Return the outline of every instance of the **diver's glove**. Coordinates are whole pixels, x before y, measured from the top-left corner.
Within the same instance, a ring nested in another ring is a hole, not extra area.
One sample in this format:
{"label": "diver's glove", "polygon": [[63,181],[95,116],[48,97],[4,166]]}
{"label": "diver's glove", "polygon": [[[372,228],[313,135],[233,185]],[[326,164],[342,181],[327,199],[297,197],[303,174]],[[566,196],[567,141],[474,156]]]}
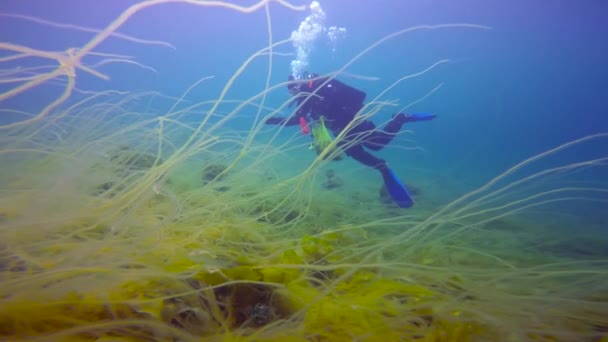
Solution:
{"label": "diver's glove", "polygon": [[403,123],[421,121],[426,121],[431,120],[437,117],[437,115],[428,113],[399,113],[395,115],[394,114],[394,119],[403,124]]}

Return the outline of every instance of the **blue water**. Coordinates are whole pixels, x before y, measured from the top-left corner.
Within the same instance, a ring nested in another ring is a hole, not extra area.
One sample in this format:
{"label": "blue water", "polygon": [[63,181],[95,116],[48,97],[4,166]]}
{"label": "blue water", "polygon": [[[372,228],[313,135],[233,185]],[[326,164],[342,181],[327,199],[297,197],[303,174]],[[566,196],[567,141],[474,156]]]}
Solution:
{"label": "blue water", "polygon": [[[362,50],[388,34],[412,26],[424,24],[467,23],[489,26],[489,30],[458,28],[415,32],[390,39],[353,63],[346,71],[353,74],[377,77],[376,81],[348,78],[343,80],[367,92],[370,100],[399,77],[420,71],[443,58],[451,61],[420,77],[403,82],[385,96],[385,100],[397,100],[404,105],[419,98],[441,83],[442,87],[430,97],[409,109],[415,111],[436,113],[439,117],[436,121],[409,125],[414,143],[398,140],[380,154],[407,180],[435,181],[458,192],[473,189],[522,160],[563,143],[594,133],[608,132],[608,67],[608,46],[606,42],[608,1],[532,1],[442,0],[407,1],[391,0],[369,1],[327,0],[320,2],[327,15],[327,24],[345,27],[349,33],[332,49],[325,41],[318,41],[310,57],[311,71],[322,73],[336,71]],[[216,98],[229,76],[253,53],[269,44],[264,10],[245,15],[228,10],[197,7],[185,4],[164,4],[141,11],[120,28],[120,32],[142,38],[169,42],[176,48],[143,45],[112,38],[103,43],[96,51],[134,56],[138,62],[154,68],[157,73],[127,64],[111,64],[99,68],[112,79],[104,81],[83,73],[79,74],[77,87],[86,90],[157,91],[170,96],[178,96],[201,77],[213,75],[214,79],[195,89],[188,97],[192,101]],[[52,21],[102,29],[135,1],[60,0],[56,1],[17,0],[0,2],[0,12],[28,15]],[[3,16],[0,20],[0,40],[48,50],[59,50],[84,45],[92,34],[42,25]],[[228,94],[227,98],[245,99],[264,89],[269,60],[262,58],[252,63]],[[292,12],[273,2],[270,7],[273,41],[287,39],[309,12]],[[532,171],[560,164],[605,156],[608,149],[607,138],[559,154],[559,160],[549,159],[533,166]],[[57,87],[35,89],[36,101],[19,97],[6,102],[2,107],[16,106],[34,111],[58,95]],[[290,72],[290,56],[273,58],[271,84],[282,83]],[[586,170],[585,181],[595,183],[607,181],[605,169]],[[278,106],[289,97],[286,89],[269,94],[267,105]],[[594,215],[603,217],[606,204],[593,204]],[[387,120],[393,112],[387,108],[374,119],[378,122]],[[294,49],[287,43],[276,51],[291,53]],[[424,150],[403,151],[402,146],[418,146]],[[246,116],[241,127],[250,127]]]}

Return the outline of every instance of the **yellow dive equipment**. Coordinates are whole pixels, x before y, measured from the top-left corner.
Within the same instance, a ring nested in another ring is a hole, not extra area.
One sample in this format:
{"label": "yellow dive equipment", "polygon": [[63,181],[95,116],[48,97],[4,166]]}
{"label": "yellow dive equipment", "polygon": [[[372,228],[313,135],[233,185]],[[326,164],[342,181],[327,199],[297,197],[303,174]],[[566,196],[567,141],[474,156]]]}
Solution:
{"label": "yellow dive equipment", "polygon": [[[322,115],[319,120],[314,122],[311,126],[311,133],[313,138],[313,142],[310,147],[312,149],[313,147],[318,155],[319,155],[327,148],[331,145],[333,139],[330,133],[326,127],[324,122],[324,118]],[[332,159],[335,160],[339,160],[343,159],[342,152],[337,149],[335,146],[333,151],[328,151],[326,157],[333,156]]]}

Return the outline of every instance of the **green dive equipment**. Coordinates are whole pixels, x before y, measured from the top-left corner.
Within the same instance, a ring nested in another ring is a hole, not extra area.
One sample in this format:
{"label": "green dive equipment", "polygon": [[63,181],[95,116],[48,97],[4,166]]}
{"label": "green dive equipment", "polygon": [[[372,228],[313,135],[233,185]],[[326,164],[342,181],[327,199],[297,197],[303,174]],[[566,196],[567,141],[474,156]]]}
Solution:
{"label": "green dive equipment", "polygon": [[[328,129],[326,128],[323,115],[319,120],[314,122],[311,126],[311,133],[313,138],[313,142],[311,144],[311,150],[313,147],[319,156],[324,150],[330,146],[333,140],[332,136]],[[332,160],[341,160],[343,157],[341,152],[335,146],[333,151],[328,151],[326,156],[333,156]]]}

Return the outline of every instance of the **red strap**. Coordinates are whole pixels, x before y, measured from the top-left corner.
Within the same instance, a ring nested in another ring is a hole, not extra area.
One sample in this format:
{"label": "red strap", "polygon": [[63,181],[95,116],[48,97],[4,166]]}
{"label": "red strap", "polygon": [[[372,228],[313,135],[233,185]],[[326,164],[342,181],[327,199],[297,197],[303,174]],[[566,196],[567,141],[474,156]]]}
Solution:
{"label": "red strap", "polygon": [[300,117],[299,121],[302,134],[308,134],[309,132],[309,127],[305,118],[304,117]]}

